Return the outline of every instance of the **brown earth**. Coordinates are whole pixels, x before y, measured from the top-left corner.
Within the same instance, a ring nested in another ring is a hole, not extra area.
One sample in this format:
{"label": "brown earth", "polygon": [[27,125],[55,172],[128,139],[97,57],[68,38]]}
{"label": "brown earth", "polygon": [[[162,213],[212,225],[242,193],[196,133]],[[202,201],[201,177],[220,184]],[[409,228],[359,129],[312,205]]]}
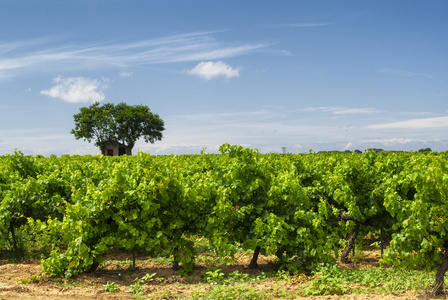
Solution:
{"label": "brown earth", "polygon": [[[65,299],[135,299],[135,296],[128,291],[135,278],[140,278],[147,274],[156,273],[154,280],[144,286],[145,295],[140,298],[162,299],[187,298],[193,291],[200,292],[210,291],[213,287],[204,283],[203,275],[207,269],[205,265],[200,263],[188,277],[179,276],[168,265],[148,261],[146,257],[137,257],[137,260],[144,261],[137,264],[137,271],[128,271],[130,257],[129,254],[116,252],[108,255],[105,263],[100,266],[99,270],[92,273],[85,273],[71,279],[51,278],[44,275],[39,260],[30,260],[19,263],[11,263],[7,261],[0,261],[0,300],[9,299],[27,299],[42,300]],[[287,297],[281,297],[281,293],[275,294],[275,291],[284,291],[287,296],[301,291],[300,283],[312,280],[311,278],[304,276],[291,281],[266,280],[255,283],[242,283],[243,286],[267,293],[274,299],[291,299]],[[446,295],[436,298],[431,298],[427,295],[427,291],[409,291],[389,294],[355,294],[339,296],[313,296],[305,298],[298,297],[292,299],[448,299]],[[242,273],[248,273],[252,276],[262,271],[267,272],[273,271],[273,267],[268,258],[260,255],[259,260],[259,270],[251,270],[247,268],[250,261],[250,256],[240,255],[231,266],[221,266],[222,271],[227,274],[237,270]],[[379,252],[366,252],[362,258],[356,261],[358,267],[378,266]],[[105,292],[103,284],[115,282],[121,290],[117,293]],[[354,268],[354,264],[344,264],[343,267]],[[201,258],[207,260],[207,256]]]}

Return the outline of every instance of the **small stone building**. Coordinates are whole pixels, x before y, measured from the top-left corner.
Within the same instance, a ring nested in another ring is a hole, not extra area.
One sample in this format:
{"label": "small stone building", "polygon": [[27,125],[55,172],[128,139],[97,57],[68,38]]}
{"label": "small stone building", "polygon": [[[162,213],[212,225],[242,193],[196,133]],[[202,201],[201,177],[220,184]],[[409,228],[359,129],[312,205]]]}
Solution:
{"label": "small stone building", "polygon": [[132,149],[121,143],[117,142],[106,142],[105,145],[105,155],[110,156],[132,155]]}

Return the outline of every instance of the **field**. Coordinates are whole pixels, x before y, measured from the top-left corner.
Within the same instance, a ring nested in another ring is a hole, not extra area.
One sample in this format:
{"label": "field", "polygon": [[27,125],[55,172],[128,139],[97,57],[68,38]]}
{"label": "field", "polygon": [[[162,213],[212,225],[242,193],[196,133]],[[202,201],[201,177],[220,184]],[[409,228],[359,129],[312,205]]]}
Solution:
{"label": "field", "polygon": [[[303,274],[291,274],[276,270],[274,257],[259,256],[259,270],[252,270],[248,268],[252,253],[238,253],[230,265],[220,265],[220,260],[210,250],[198,255],[196,268],[187,276],[181,276],[171,269],[170,260],[152,259],[145,256],[136,256],[136,270],[132,270],[132,255],[122,251],[112,251],[105,259],[96,272],[82,274],[71,278],[50,278],[44,274],[39,260],[32,259],[18,263],[12,263],[6,260],[0,261],[0,299],[44,299],[48,300],[57,299],[446,299],[445,295],[434,297],[428,297],[429,287],[433,282],[434,271],[399,271],[392,269],[383,269],[379,268],[380,250],[371,248],[357,253],[347,265],[339,262],[337,272],[329,270],[307,276]],[[151,279],[143,281],[145,275]],[[331,278],[323,279],[324,275]],[[120,290],[114,292],[114,287]]]}
{"label": "field", "polygon": [[[65,298],[105,298],[256,299],[315,297],[383,298],[400,296],[416,299],[430,295],[444,296],[445,275],[448,266],[448,153],[403,153],[367,151],[363,154],[332,153],[282,154],[260,154],[256,150],[226,144],[221,147],[219,155],[202,153],[195,156],[152,156],[146,153],[120,157],[90,156],[26,156],[19,152],[0,157],[0,297]],[[137,255],[136,270],[133,269],[132,252]],[[381,260],[378,249],[382,243],[384,252]]]}

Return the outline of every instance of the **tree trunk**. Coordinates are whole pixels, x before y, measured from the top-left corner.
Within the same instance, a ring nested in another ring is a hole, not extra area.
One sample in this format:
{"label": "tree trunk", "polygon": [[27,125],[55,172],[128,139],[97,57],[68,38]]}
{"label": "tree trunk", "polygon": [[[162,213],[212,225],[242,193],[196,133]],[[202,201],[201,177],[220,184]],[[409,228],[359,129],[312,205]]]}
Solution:
{"label": "tree trunk", "polygon": [[249,269],[258,269],[258,265],[257,262],[260,250],[261,249],[260,246],[256,246],[255,250],[254,251],[253,258],[251,260],[249,267]]}
{"label": "tree trunk", "polygon": [[95,272],[98,268],[100,264],[101,263],[95,262],[89,267],[90,268],[86,270],[86,272],[91,273]]}
{"label": "tree trunk", "polygon": [[136,256],[134,251],[133,253],[133,265],[132,268],[134,272],[136,269]]}
{"label": "tree trunk", "polygon": [[341,262],[344,263],[348,263],[349,261],[348,256],[350,252],[354,247],[356,238],[358,234],[360,225],[359,223],[356,223],[355,229],[352,232],[348,238],[348,242],[345,249],[344,250],[341,255]]}
{"label": "tree trunk", "polygon": [[446,242],[444,246],[443,252],[442,255],[442,261],[436,274],[436,281],[431,291],[431,295],[435,296],[438,295],[443,294],[444,279],[446,271],[448,270],[448,242]]}
{"label": "tree trunk", "polygon": [[11,224],[10,229],[12,237],[13,245],[13,250],[16,255],[19,256],[21,255],[18,250],[16,235],[15,234],[14,228]]}
{"label": "tree trunk", "polygon": [[179,262],[175,260],[173,261],[172,270],[176,271],[179,270]]}

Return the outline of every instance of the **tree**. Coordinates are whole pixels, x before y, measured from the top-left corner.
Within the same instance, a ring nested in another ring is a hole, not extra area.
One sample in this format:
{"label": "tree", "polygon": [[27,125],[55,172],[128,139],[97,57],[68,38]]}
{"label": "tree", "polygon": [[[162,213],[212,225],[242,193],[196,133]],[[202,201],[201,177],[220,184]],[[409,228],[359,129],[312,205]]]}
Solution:
{"label": "tree", "polygon": [[431,148],[425,148],[424,149],[420,149],[417,151],[421,153],[426,152],[432,152]]}
{"label": "tree", "polygon": [[158,140],[162,139],[162,131],[165,129],[163,120],[156,114],[151,113],[149,107],[142,105],[138,105],[130,106],[125,103],[120,103],[116,105],[110,103],[106,103],[100,106],[99,102],[96,102],[89,107],[84,107],[80,109],[80,113],[74,115],[75,127],[71,132],[77,140],[82,138],[90,142],[95,139],[95,145],[100,148],[101,152],[105,155],[105,150],[106,142],[117,143],[121,143],[132,149],[139,138],[144,138],[145,142],[153,143]]}

